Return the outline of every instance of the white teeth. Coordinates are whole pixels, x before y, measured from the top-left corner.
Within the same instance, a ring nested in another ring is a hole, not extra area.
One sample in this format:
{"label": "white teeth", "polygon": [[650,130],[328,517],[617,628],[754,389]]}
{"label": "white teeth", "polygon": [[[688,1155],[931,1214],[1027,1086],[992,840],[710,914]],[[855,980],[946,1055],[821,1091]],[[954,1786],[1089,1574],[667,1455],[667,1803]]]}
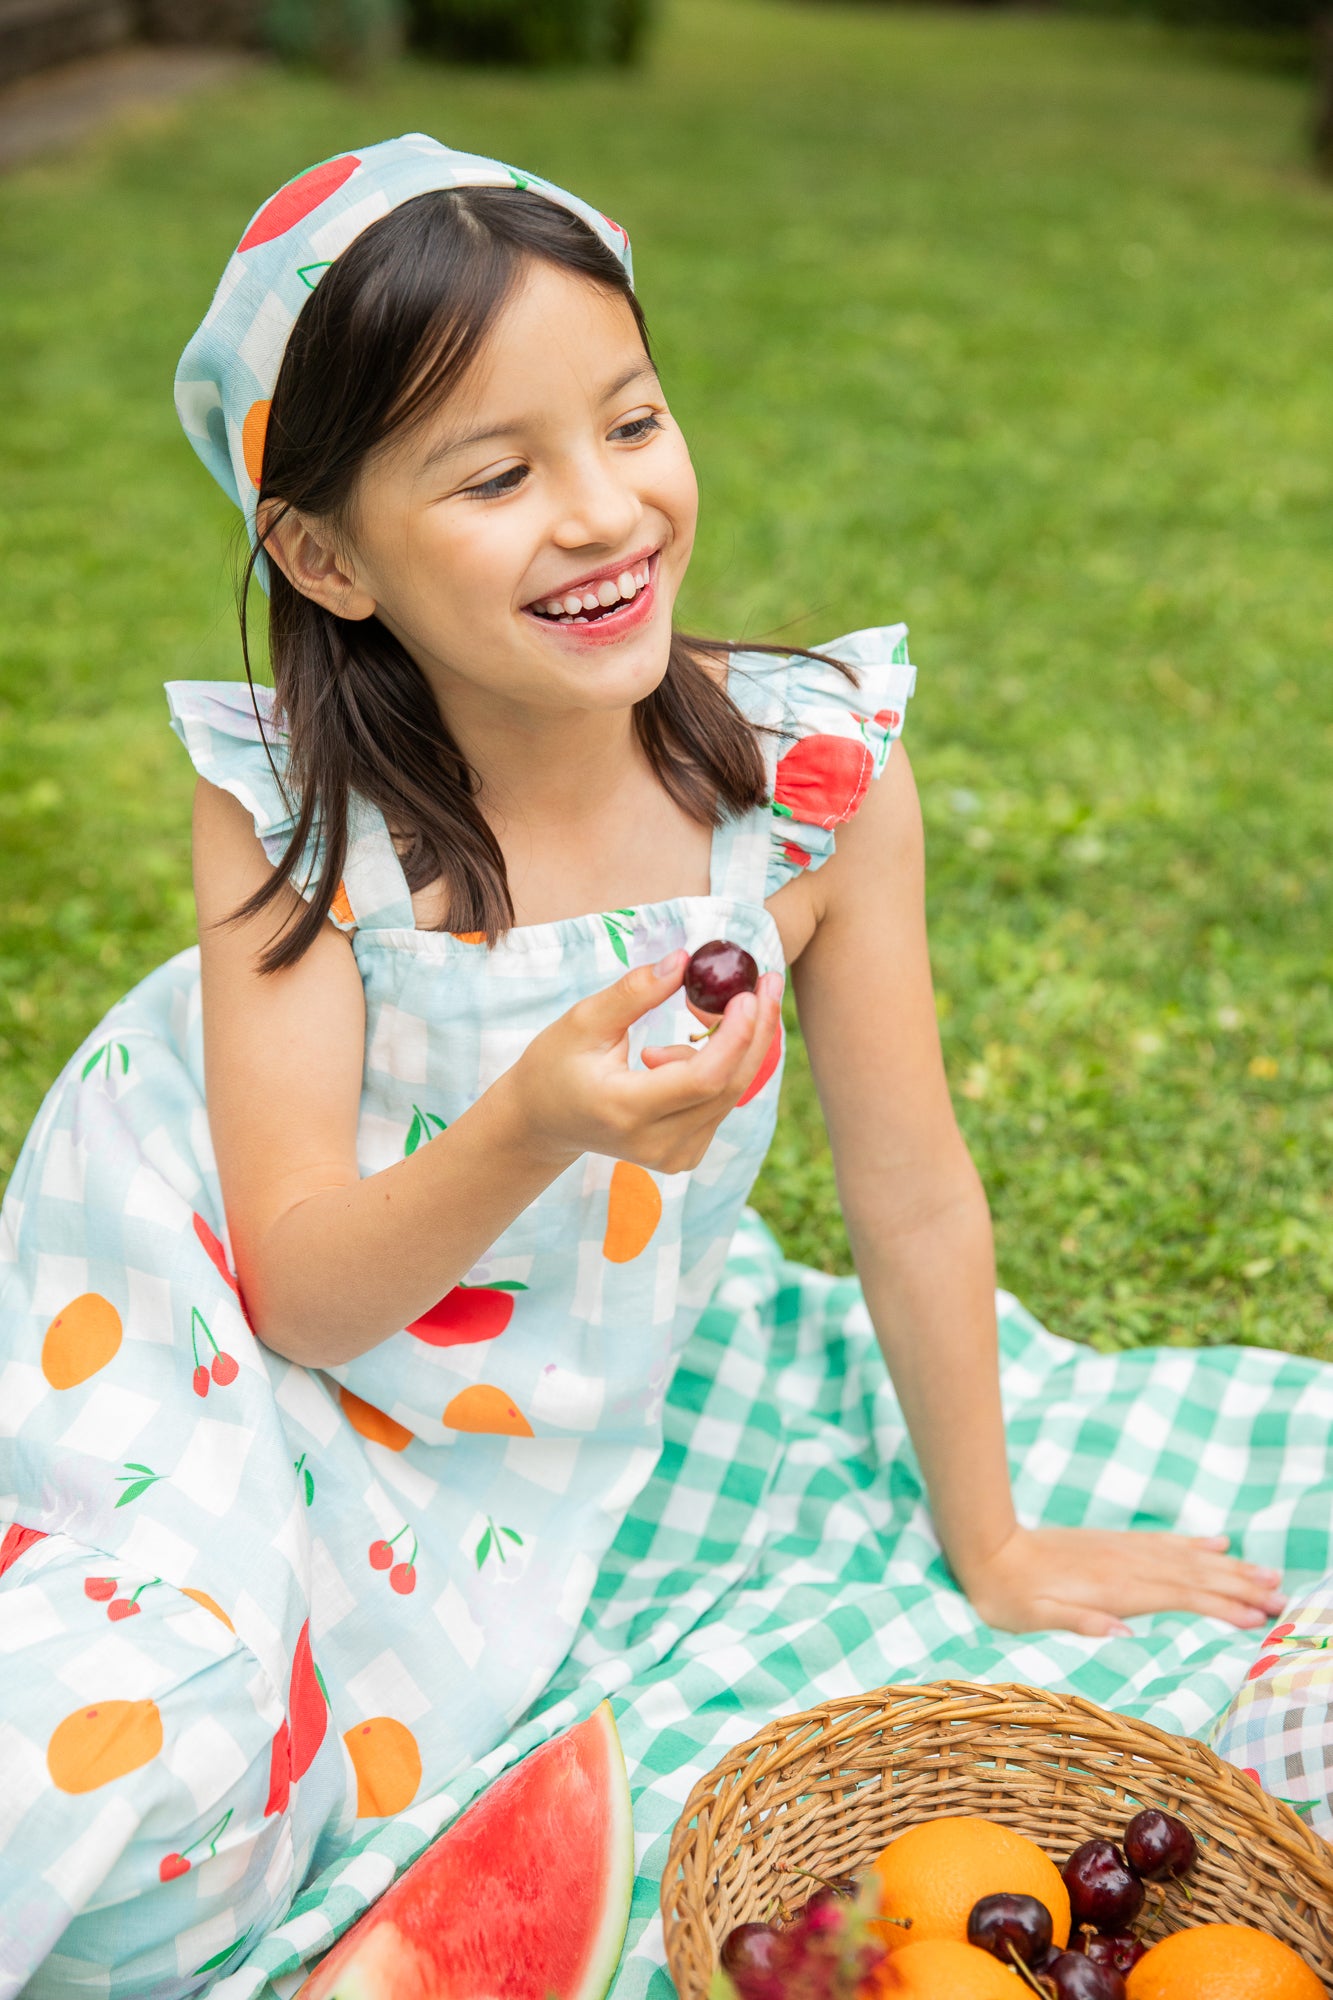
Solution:
{"label": "white teeth", "polygon": [[562,602],[562,609],[564,613],[573,616],[584,610],[583,599],[579,593],[570,592]]}
{"label": "white teeth", "polygon": [[639,587],[636,577],[628,570],[620,574],[616,581],[616,585],[620,598],[628,600],[636,594]]}
{"label": "white teeth", "polygon": [[619,585],[614,579],[608,578],[601,581],[598,585],[596,591],[597,602],[603,609],[608,608],[620,600],[622,593]]}
{"label": "white teeth", "polygon": [[608,610],[618,602],[628,602],[649,585],[651,573],[650,564],[645,563],[640,571],[627,569],[614,578],[603,578],[595,586],[589,585],[569,592],[562,598],[552,598],[530,608],[543,612],[550,619],[564,622],[588,622],[585,613]]}
{"label": "white teeth", "polygon": [[596,591],[587,587],[582,594],[581,603],[582,609],[589,612],[599,608],[600,602]]}
{"label": "white teeth", "polygon": [[548,617],[557,618],[564,615],[564,605],[562,601],[557,599],[552,599],[547,602],[544,608]]}

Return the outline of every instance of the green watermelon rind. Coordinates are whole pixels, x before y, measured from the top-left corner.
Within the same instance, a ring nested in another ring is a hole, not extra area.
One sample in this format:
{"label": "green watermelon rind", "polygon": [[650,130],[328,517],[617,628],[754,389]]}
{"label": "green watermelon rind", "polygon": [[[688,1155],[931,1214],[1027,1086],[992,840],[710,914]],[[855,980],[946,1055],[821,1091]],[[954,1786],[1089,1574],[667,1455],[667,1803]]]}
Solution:
{"label": "green watermelon rind", "polygon": [[584,1979],[570,2000],[603,2000],[614,1978],[627,1933],[635,1873],[635,1847],[631,1798],[623,1751],[610,1703],[604,1700],[587,1720],[599,1724],[609,1770],[607,1786],[610,1824],[607,1843],[609,1874],[602,1919],[590,1954]]}

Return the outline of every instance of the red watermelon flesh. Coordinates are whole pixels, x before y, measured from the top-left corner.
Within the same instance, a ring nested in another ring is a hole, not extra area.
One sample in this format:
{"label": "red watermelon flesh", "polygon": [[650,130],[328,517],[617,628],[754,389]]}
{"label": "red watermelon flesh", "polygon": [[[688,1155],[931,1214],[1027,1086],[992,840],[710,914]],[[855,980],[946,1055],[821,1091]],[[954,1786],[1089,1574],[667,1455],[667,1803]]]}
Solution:
{"label": "red watermelon flesh", "polygon": [[615,1971],[626,1930],[634,1872],[634,1842],[628,1782],[614,1717],[605,1701],[588,1719],[535,1750],[501,1777],[448,1828],[360,1920],[301,1988],[296,2000],[602,2000]]}

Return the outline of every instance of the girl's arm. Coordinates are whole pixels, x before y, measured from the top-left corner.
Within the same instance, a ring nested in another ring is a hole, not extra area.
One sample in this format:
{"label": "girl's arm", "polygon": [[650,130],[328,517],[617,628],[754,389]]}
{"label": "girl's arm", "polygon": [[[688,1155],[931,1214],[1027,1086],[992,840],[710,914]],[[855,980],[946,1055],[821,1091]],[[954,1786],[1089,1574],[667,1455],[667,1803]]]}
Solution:
{"label": "girl's arm", "polygon": [[685,951],[631,973],[561,1016],[458,1120],[402,1161],[362,1179],[356,1149],[365,1031],[364,992],[350,941],[331,924],[296,965],[265,978],[255,963],[299,902],[292,888],[259,916],[225,929],[220,922],[273,873],[246,810],[229,794],[200,779],[195,805],[194,870],[200,941],[206,1091],[210,1128],[237,1271],[253,1324],[267,1346],[304,1366],[333,1366],[354,1358],[424,1314],[463,1277],[525,1207],[584,1151],[600,1152],[672,1173],[697,1164],[721,1121],[757,1071],[776,1028],[782,979],[771,974],[758,995],[733,1000],[715,1036],[689,1063],[667,1062],[657,1071],[627,1067],[627,1028],[682,985]]}
{"label": "girl's arm", "polygon": [[1016,1520],[1009,1482],[999,1388],[992,1235],[985,1195],[953,1115],[940,1050],[925,933],[923,839],[918,802],[908,759],[900,743],[855,817],[838,830],[836,854],[801,886],[816,901],[814,934],[792,970],[796,1000],[832,1148],[840,1198],[864,1295],[921,1464],[940,1541],[959,1581],[983,1619],[1009,1630],[1065,1627],[1091,1635],[1122,1631],[1125,1615],[1184,1608],[1252,1627],[1281,1605],[1276,1575],[1224,1556],[1225,1537],[1195,1539],[1155,1533],[1023,1528]]}

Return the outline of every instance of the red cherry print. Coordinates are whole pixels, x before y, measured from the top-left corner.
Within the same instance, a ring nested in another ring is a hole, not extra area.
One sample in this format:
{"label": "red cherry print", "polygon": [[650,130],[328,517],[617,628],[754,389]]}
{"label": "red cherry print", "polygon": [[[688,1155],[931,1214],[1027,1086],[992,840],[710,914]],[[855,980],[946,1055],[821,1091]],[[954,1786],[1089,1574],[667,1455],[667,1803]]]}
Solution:
{"label": "red cherry print", "polygon": [[1262,1780],[1258,1771],[1252,1767],[1240,1767],[1242,1774],[1251,1780],[1262,1789]]}
{"label": "red cherry print", "polygon": [[210,1377],[208,1368],[201,1362],[195,1367],[192,1377],[192,1386],[195,1394],[201,1397],[205,1397],[209,1394]]}
{"label": "red cherry print", "polygon": [[812,857],[807,851],[795,843],[783,841],[783,857],[792,865],[799,869],[804,869],[810,865]]}
{"label": "red cherry print", "polygon": [[221,1277],[234,1293],[237,1289],[237,1281],[228,1266],[224,1249],[219,1239],[206,1220],[198,1212],[194,1212],[192,1217],[195,1234]]}
{"label": "red cherry print", "polygon": [[407,1326],[407,1331],[428,1344],[439,1347],[480,1342],[498,1337],[508,1325],[514,1310],[514,1295],[508,1291],[478,1287],[456,1286],[425,1314]]}
{"label": "red cherry print", "polygon": [[1295,1632],[1296,1628],[1295,1624],[1291,1622],[1278,1624],[1269,1634],[1264,1642],[1265,1645],[1277,1644]]}
{"label": "red cherry print", "polygon": [[139,1614],[141,1609],[140,1605],[132,1599],[115,1598],[107,1605],[107,1614],[110,1619],[117,1622]]}
{"label": "red cherry print", "polygon": [[369,1547],[368,1558],[372,1568],[382,1571],[390,1567],[393,1562],[393,1552],[391,1544],[386,1540],[381,1539],[374,1542]]}
{"label": "red cherry print", "polygon": [[874,760],[862,740],[832,735],[814,735],[801,740],[778,761],[774,791],[774,803],[788,807],[796,819],[829,829],[850,817],[860,805],[873,775]]}
{"label": "red cherry print", "polygon": [[389,1580],[391,1587],[399,1594],[408,1595],[415,1589],[417,1572],[413,1564],[407,1563],[399,1563],[390,1570]]}
{"label": "red cherry print", "polygon": [[174,1852],[167,1855],[159,1865],[159,1877],[161,1882],[165,1883],[190,1871],[191,1863],[187,1858],[178,1852]]}
{"label": "red cherry print", "polygon": [[87,1597],[95,1602],[105,1602],[115,1597],[117,1587],[115,1579],[107,1577],[91,1577],[85,1580],[84,1590]]}
{"label": "red cherry print", "polygon": [[211,1375],[214,1382],[223,1387],[230,1385],[236,1378],[239,1372],[238,1363],[230,1353],[223,1351],[214,1356],[211,1365]]}
{"label": "red cherry print", "polygon": [[278,191],[264,206],[250,224],[237,247],[242,252],[275,239],[284,234],[336,192],[350,177],[360,163],[358,156],[345,155],[325,162],[307,171]]}
{"label": "red cherry print", "polygon": [[780,1023],[775,1030],[773,1038],[756,1074],[737,1102],[737,1109],[747,1104],[767,1085],[777,1068],[782,1052],[782,1031]]}
{"label": "red cherry print", "polygon": [[902,719],[901,711],[890,708],[876,712],[874,720],[877,725],[889,731],[895,730],[901,725]]}
{"label": "red cherry print", "polygon": [[46,1537],[46,1532],[14,1524],[7,1528],[0,1544],[0,1577],[4,1574],[31,1545]]}

